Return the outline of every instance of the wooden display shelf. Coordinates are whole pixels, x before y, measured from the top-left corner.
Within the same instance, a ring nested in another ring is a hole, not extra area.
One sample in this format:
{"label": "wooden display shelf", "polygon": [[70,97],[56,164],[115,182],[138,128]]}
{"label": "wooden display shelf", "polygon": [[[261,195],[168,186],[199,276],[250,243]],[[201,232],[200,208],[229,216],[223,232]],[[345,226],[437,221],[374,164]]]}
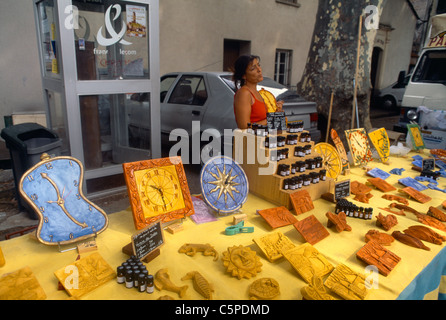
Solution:
{"label": "wooden display shelf", "polygon": [[[322,194],[330,192],[334,187],[334,180],[326,176],[326,181],[321,181],[317,184],[313,184],[294,190],[285,190],[282,188],[284,180],[302,174],[308,174],[311,172],[317,172],[325,168],[323,167],[288,176],[282,176],[276,173],[280,164],[285,164],[289,165],[298,161],[304,161],[308,159],[312,159],[321,155],[314,151],[314,142],[299,142],[294,145],[286,145],[282,147],[274,148],[264,148],[264,142],[266,137],[259,136],[239,130],[234,130],[234,158],[244,170],[248,178],[249,184],[249,189],[251,193],[275,204],[279,206],[284,206],[290,210],[294,209],[293,208],[289,195],[303,189],[308,191],[313,201],[320,198]],[[279,150],[284,148],[289,148],[289,158],[278,161],[271,161],[270,157],[272,150]],[[304,146],[311,145],[311,154],[301,157],[294,157],[294,148],[298,146]],[[289,134],[296,134],[300,137],[300,133],[283,133],[276,136],[286,136]]]}

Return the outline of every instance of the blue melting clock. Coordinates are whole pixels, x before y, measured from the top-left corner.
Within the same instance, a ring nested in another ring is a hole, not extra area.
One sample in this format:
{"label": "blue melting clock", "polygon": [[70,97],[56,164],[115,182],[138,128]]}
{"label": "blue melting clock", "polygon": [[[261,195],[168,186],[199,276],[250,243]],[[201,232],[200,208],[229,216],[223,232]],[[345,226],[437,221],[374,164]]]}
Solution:
{"label": "blue melting clock", "polygon": [[201,189],[204,201],[213,209],[221,213],[231,213],[239,209],[246,202],[249,190],[249,186],[247,177],[241,166],[232,159],[225,156],[218,156],[209,160],[201,169],[200,177]]}
{"label": "blue melting clock", "polygon": [[100,233],[108,227],[108,217],[104,211],[85,198],[82,192],[83,170],[82,164],[77,159],[70,157],[59,157],[51,158],[44,153],[41,161],[24,173],[20,181],[20,194],[31,206],[38,215],[40,220],[37,230],[37,237],[40,242],[49,245],[62,245],[82,240]]}

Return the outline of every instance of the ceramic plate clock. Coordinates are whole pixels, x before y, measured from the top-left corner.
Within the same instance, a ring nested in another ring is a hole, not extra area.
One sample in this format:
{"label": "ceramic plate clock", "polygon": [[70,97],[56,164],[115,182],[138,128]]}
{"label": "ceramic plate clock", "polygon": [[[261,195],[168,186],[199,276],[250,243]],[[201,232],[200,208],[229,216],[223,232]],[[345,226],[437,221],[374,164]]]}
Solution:
{"label": "ceramic plate clock", "polygon": [[390,145],[389,138],[387,132],[385,128],[381,128],[379,129],[369,133],[369,137],[377,152],[380,158],[383,163],[387,163],[390,155]]}
{"label": "ceramic plate clock", "polygon": [[259,92],[263,99],[267,107],[267,112],[269,113],[276,112],[277,108],[277,105],[276,100],[273,94],[270,92],[262,88],[262,89],[259,90]]}
{"label": "ceramic plate clock", "polygon": [[346,137],[348,142],[354,164],[357,165],[365,164],[373,160],[371,151],[366,132],[364,128],[345,130]]}
{"label": "ceramic plate clock", "polygon": [[193,206],[186,177],[181,159],[181,157],[170,157],[166,158],[146,160],[123,164],[123,168],[136,229],[139,230],[157,221],[166,222],[186,217],[194,214]]}
{"label": "ceramic plate clock", "polygon": [[201,187],[203,198],[210,207],[218,212],[225,213],[230,213],[237,210],[246,202],[249,188],[248,180],[246,175],[240,165],[230,158],[225,156],[218,156],[209,160],[203,167],[200,174]]}
{"label": "ceramic plate clock", "polygon": [[424,149],[425,147],[424,139],[423,139],[419,125],[415,124],[408,124],[407,126],[408,132],[412,142],[412,147],[415,151],[416,150]]}
{"label": "ceramic plate clock", "polygon": [[85,239],[98,234],[105,230],[108,225],[108,218],[105,212],[91,202],[86,199],[82,192],[83,170],[81,162],[71,157],[59,157],[51,158],[45,154],[43,160],[24,173],[20,181],[19,189],[22,196],[31,206],[38,215],[40,220],[37,230],[37,237],[40,242],[49,245],[63,245]]}
{"label": "ceramic plate clock", "polygon": [[327,171],[327,175],[331,178],[336,179],[342,171],[343,167],[342,161],[336,149],[330,144],[321,142],[314,146],[314,151],[322,156],[323,160],[324,167]]}

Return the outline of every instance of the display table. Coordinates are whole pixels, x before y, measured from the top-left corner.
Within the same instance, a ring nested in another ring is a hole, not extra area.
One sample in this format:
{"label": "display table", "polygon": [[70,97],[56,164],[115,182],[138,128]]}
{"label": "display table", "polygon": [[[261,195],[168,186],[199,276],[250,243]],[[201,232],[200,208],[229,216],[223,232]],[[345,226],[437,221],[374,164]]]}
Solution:
{"label": "display table", "polygon": [[[258,278],[269,277],[276,279],[280,286],[280,295],[276,298],[282,300],[303,299],[300,290],[307,284],[284,257],[273,263],[268,261],[252,239],[274,231],[260,215],[256,214],[256,210],[275,207],[276,206],[250,194],[241,212],[248,216],[245,226],[254,227],[254,232],[229,236],[225,235],[225,229],[232,225],[233,215],[219,217],[217,221],[197,225],[188,217],[183,224],[184,230],[174,234],[164,232],[165,243],[161,248],[161,254],[152,261],[146,264],[150,274],[154,274],[162,268],[167,268],[173,283],[179,286],[189,285],[184,300],[202,300],[203,298],[195,291],[191,280],[181,280],[189,271],[198,271],[215,287],[214,300],[248,300],[248,286]],[[446,297],[446,284],[443,279],[446,274],[446,250],[443,245],[436,245],[424,242],[432,250],[428,251],[414,248],[395,240],[390,246],[386,247],[402,259],[387,277],[378,275],[378,288],[369,290],[366,299],[437,299]],[[58,281],[53,272],[74,262],[78,256],[77,251],[59,252],[57,247],[43,245],[28,234],[17,238],[0,242],[7,264],[0,269],[1,275],[29,266],[47,295],[47,299],[66,299],[70,296],[64,290],[58,290]],[[356,258],[356,252],[365,245],[364,235],[371,229],[384,230],[376,226],[376,216],[380,211],[385,215],[391,214],[377,208],[386,207],[392,202],[381,198],[383,192],[373,188],[369,205],[357,203],[366,207],[373,207],[373,220],[365,220],[354,218],[347,218],[347,222],[352,228],[351,232],[346,231],[339,233],[333,228],[328,228],[329,236],[313,246],[324,255],[333,266],[344,264],[356,272],[365,274],[366,264]],[[109,228],[97,237],[98,252],[113,269],[129,258],[121,249],[129,243],[135,231],[131,210],[109,214]],[[261,272],[250,279],[239,280],[228,273],[221,258],[224,252],[230,247],[240,245],[247,246],[256,251],[262,264]],[[176,293],[155,290],[154,294],[140,293],[135,289],[126,289],[124,285],[112,280],[82,297],[87,300],[100,299],[144,299],[155,300],[164,295],[179,299]],[[368,164],[370,168],[377,167],[388,172],[394,168],[404,168],[403,176],[391,175],[386,181],[399,189],[404,187],[397,182],[402,177],[415,177],[420,174],[412,169],[412,156],[417,154],[428,158],[428,150],[423,153],[411,153],[405,158],[391,158],[389,166],[375,161]],[[184,243],[209,243],[219,252],[219,259],[215,262],[212,256],[205,256],[198,252],[193,258],[177,251]],[[296,217],[299,221],[313,214],[325,227],[327,224],[326,211],[334,212],[335,204],[321,198],[313,202],[315,209]],[[430,206],[439,207],[446,197],[443,192],[429,189],[424,192],[433,199],[424,205],[409,199],[410,206],[422,213],[426,213]],[[413,225],[419,225],[415,216],[407,212],[406,216],[397,216],[399,224],[387,232],[402,231]],[[293,225],[274,230],[282,232],[297,246],[306,242]],[[364,168],[352,168],[348,176],[339,176],[338,181],[347,180],[365,182],[368,177]],[[439,178],[439,187],[446,188],[446,178]],[[433,229],[442,236],[446,233],[439,230]],[[353,195],[347,199],[356,203]],[[390,194],[401,194],[393,190]]]}

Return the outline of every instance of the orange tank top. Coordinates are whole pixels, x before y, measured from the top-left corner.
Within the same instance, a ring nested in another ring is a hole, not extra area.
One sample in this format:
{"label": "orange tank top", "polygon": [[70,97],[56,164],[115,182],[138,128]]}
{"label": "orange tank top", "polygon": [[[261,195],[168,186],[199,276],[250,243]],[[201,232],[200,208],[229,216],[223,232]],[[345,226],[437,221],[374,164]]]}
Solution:
{"label": "orange tank top", "polygon": [[[252,123],[256,123],[265,120],[267,117],[267,108],[264,102],[257,99],[256,98],[254,94],[248,89],[254,99],[254,103],[251,105],[251,109],[250,122]],[[235,105],[234,108],[235,110]]]}

